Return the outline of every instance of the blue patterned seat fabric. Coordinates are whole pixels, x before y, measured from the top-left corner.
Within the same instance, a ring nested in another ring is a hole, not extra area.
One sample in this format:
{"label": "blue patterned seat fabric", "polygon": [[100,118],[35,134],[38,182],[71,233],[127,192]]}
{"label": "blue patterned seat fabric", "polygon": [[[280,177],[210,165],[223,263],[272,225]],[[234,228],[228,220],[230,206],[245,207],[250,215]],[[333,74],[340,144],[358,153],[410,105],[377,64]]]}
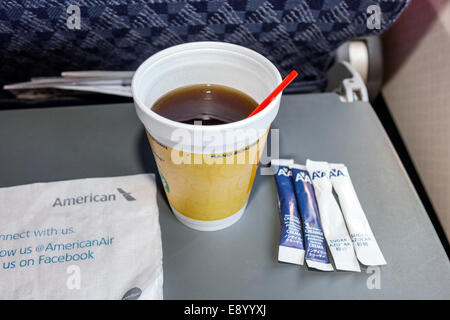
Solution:
{"label": "blue patterned seat fabric", "polygon": [[[169,46],[192,41],[222,41],[239,44],[258,51],[275,63],[284,76],[294,67],[301,75],[292,87],[298,91],[320,90],[325,84],[325,73],[332,60],[334,50],[342,43],[351,39],[380,33],[391,25],[407,5],[407,0],[230,0],[223,1],[185,0],[155,0],[151,1],[131,0],[1,0],[0,5],[0,84],[27,80],[31,77],[56,75],[65,70],[87,70],[91,69],[118,70],[134,70],[141,62],[154,53]],[[366,24],[369,15],[367,8],[372,5],[377,5],[381,13],[381,28],[369,29]],[[69,5],[77,5],[80,9],[80,28],[76,30],[69,29],[67,21],[72,12],[67,13]]]}

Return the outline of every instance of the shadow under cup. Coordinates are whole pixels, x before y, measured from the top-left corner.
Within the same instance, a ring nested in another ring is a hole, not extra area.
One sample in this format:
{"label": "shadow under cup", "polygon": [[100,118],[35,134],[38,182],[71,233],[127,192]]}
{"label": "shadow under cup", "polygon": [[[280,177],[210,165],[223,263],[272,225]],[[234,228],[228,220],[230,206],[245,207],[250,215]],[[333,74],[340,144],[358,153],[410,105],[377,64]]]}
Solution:
{"label": "shadow under cup", "polygon": [[154,103],[165,94],[180,87],[198,84],[216,84],[234,88],[247,94],[260,104],[281,81],[281,76],[275,66],[263,56],[249,49],[236,45],[218,42],[195,42],[175,46],[161,51],[147,59],[137,70],[132,82],[132,88],[136,111],[139,118],[145,126],[154,157],[172,210],[177,218],[184,224],[194,229],[208,231],[223,229],[235,223],[242,215],[245,209],[270,126],[278,111],[280,102],[280,95],[263,110],[250,118],[226,124],[203,126],[186,124],[170,120],[159,115],[151,110]]}

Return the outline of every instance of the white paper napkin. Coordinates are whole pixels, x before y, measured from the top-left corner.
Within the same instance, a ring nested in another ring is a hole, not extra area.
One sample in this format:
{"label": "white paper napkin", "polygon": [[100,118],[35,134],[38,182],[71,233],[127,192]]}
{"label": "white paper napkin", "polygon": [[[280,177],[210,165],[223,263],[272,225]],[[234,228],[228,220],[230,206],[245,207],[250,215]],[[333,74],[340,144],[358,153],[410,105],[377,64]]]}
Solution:
{"label": "white paper napkin", "polygon": [[0,299],[163,299],[163,291],[162,250],[154,174],[141,174],[131,176],[104,178],[95,178],[45,183],[39,183],[0,189]]}

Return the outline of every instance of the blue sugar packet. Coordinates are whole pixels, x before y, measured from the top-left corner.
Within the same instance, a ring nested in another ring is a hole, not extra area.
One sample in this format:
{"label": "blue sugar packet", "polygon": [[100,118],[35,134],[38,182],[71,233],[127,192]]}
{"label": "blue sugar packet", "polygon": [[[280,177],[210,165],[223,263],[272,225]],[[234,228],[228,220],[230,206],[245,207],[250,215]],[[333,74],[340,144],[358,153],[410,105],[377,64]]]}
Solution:
{"label": "blue sugar packet", "polygon": [[304,234],[306,256],[305,257],[308,267],[324,271],[333,271],[334,269],[329,259],[324,235],[321,224],[319,212],[313,187],[306,166],[296,164],[292,164],[290,167],[292,172],[292,178],[294,183],[295,191],[298,207],[300,211]]}
{"label": "blue sugar packet", "polygon": [[281,159],[276,159],[271,161],[271,167],[274,173],[277,186],[281,225],[281,233],[278,257],[278,261],[283,262],[301,265],[304,263],[305,250],[304,249],[300,218],[296,201],[292,176],[292,172],[289,167],[289,166],[293,164],[293,160]]}

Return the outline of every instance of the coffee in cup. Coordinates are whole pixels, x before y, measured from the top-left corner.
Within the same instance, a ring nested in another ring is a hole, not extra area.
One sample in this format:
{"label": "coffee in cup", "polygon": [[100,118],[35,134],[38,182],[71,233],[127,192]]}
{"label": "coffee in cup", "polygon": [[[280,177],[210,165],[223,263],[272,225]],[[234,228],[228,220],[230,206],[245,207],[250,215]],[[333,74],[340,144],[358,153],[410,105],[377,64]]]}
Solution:
{"label": "coffee in cup", "polygon": [[[191,42],[163,50],[150,57],[136,71],[132,81],[132,89],[137,115],[145,127],[150,144],[171,209],[178,220],[192,228],[205,231],[219,230],[230,226],[241,218],[246,207],[270,126],[278,111],[281,95],[277,96],[265,109],[247,119],[251,111],[266,98],[281,81],[281,75],[270,61],[255,51],[233,44],[218,42]],[[193,125],[194,120],[201,120],[203,125]],[[214,101],[208,101],[204,98],[214,97]],[[215,103],[212,108],[207,107],[210,102]]]}

